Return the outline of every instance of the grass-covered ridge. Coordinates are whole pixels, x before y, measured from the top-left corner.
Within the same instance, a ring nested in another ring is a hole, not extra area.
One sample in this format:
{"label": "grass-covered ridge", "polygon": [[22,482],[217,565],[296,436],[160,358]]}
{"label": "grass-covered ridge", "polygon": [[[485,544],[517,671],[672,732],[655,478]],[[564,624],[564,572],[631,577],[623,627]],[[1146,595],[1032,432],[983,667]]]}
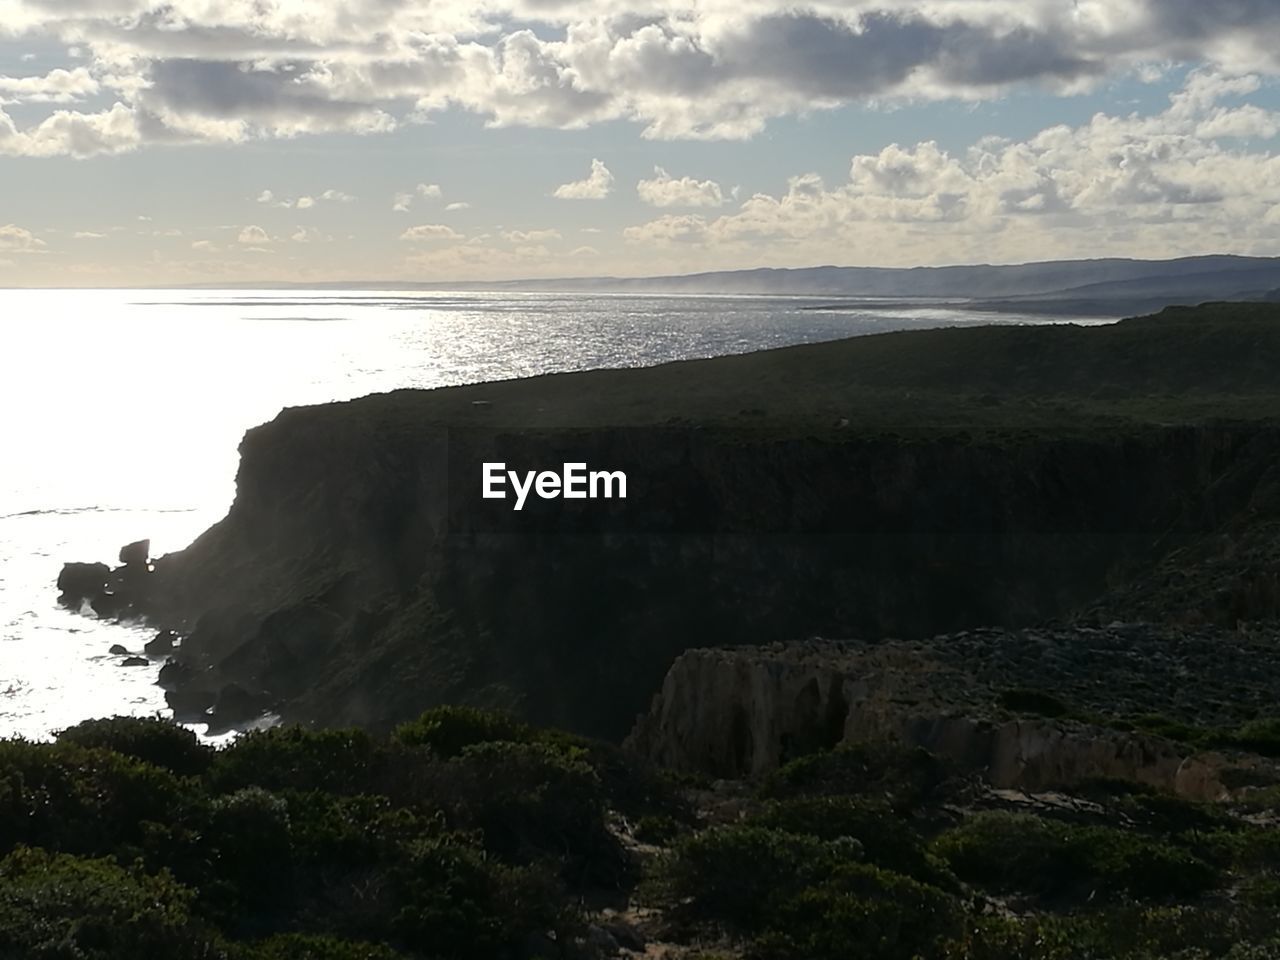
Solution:
{"label": "grass-covered ridge", "polygon": [[36,960],[414,960],[663,956],[685,960],[845,960],[853,946],[871,960],[1033,960],[1275,957],[1280,946],[1274,899],[1280,886],[1280,839],[1267,790],[1240,808],[1195,804],[1131,785],[1098,782],[1068,798],[1007,800],[924,752],[854,745],[798,759],[760,784],[677,782],[606,746],[481,711],[442,707],[380,739],[350,729],[313,732],[291,727],[249,735],[216,752],[165,721],[122,718],[81,723],[52,743],[0,742],[0,956]]}
{"label": "grass-covered ridge", "polygon": [[404,429],[430,422],[521,430],[642,426],[682,423],[728,426],[758,434],[870,429],[924,433],[953,429],[1074,432],[1132,423],[1196,422],[1207,419],[1255,419],[1280,416],[1280,304],[1221,303],[1169,308],[1159,314],[1101,326],[1011,324],[896,332],[632,370],[600,370],[425,391],[399,391],[342,404],[349,416],[371,416]]}

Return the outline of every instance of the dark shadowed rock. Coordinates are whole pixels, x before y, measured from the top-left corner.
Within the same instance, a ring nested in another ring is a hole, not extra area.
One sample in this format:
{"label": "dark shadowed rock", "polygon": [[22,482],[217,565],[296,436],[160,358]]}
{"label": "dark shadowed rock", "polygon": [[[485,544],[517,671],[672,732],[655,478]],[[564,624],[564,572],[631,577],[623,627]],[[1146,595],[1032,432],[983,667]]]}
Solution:
{"label": "dark shadowed rock", "polygon": [[120,665],[125,667],[144,666],[148,665],[149,661],[144,657],[130,656],[121,661]]}
{"label": "dark shadowed rock", "polygon": [[271,702],[270,696],[263,691],[252,691],[237,683],[229,683],[221,690],[213,707],[211,724],[211,728],[228,729],[255,719],[267,711]]}
{"label": "dark shadowed rock", "polygon": [[150,542],[148,538],[127,544],[120,549],[119,556],[119,561],[126,566],[140,566],[144,567],[148,564],[150,553]]}
{"label": "dark shadowed rock", "polygon": [[170,654],[173,650],[178,636],[171,630],[166,629],[160,631],[155,637],[144,646],[145,653],[151,656],[161,656]]}
{"label": "dark shadowed rock", "polygon": [[215,691],[185,687],[180,689],[168,690],[165,695],[166,702],[173,711],[175,720],[181,721],[191,721],[207,719],[207,713],[217,698]]}
{"label": "dark shadowed rock", "polygon": [[195,675],[195,671],[186,664],[180,661],[171,659],[162,666],[158,674],[157,683],[166,690],[173,690],[182,685],[189,682]]}
{"label": "dark shadowed rock", "polygon": [[110,568],[105,563],[92,563],[73,562],[64,564],[56,584],[60,592],[59,602],[69,607],[78,608],[84,600],[92,601],[104,592],[106,583],[110,575]]}
{"label": "dark shadowed rock", "polygon": [[109,649],[109,653],[113,655],[129,655],[129,650],[121,644],[113,644]]}
{"label": "dark shadowed rock", "polygon": [[90,606],[99,617],[106,618],[114,618],[123,614],[128,605],[124,597],[117,593],[110,593],[102,592],[90,601]]}

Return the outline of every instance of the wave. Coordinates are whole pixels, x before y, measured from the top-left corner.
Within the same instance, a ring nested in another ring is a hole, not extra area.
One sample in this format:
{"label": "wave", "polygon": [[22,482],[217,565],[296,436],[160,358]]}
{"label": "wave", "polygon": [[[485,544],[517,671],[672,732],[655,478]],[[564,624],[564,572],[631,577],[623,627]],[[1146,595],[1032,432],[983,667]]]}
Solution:
{"label": "wave", "polygon": [[4,514],[0,514],[0,520],[4,520],[34,516],[61,515],[76,515],[88,513],[193,513],[198,509],[193,507],[179,508],[112,507],[90,506],[82,507],[66,507],[26,510]]}

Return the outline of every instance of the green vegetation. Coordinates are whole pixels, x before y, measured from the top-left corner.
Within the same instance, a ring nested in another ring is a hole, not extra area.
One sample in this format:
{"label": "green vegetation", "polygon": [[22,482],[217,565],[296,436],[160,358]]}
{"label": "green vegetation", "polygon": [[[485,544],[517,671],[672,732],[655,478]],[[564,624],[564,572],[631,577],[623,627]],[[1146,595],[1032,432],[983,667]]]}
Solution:
{"label": "green vegetation", "polygon": [[870,960],[1085,960],[1251,960],[1279,956],[1280,830],[1258,821],[1274,794],[1258,790],[1247,820],[1234,807],[1194,803],[1130,783],[1100,780],[1083,786],[1075,803],[1029,810],[983,809],[999,802],[924,751],[857,744],[798,758],[761,783],[728,791],[695,779],[676,787],[612,747],[474,710],[439,709],[381,739],[355,731],[284,728],[246,736],[215,752],[160,721],[104,720],[78,725],[54,743],[0,742],[0,957],[45,960],[476,960],[483,958],[592,960],[616,955],[601,932],[599,904],[640,905],[653,919],[647,935],[688,947],[687,956],[736,960],[845,960],[853,943]]}

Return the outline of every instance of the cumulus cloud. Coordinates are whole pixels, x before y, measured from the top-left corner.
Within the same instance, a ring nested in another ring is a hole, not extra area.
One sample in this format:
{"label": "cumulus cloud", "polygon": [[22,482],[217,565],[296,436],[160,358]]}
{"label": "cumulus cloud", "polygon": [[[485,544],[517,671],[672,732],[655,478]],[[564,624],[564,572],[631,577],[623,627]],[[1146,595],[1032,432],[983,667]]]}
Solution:
{"label": "cumulus cloud", "polygon": [[[0,32],[11,38],[52,38],[74,48],[81,60],[36,77],[0,77],[0,101],[55,104],[111,92],[121,113],[69,113],[36,116],[21,127],[6,116],[0,123],[0,152],[33,155],[116,153],[150,143],[229,142],[320,133],[374,134],[418,122],[454,106],[496,125],[576,129],[607,121],[633,121],[654,138],[741,138],[758,134],[772,118],[854,103],[989,98],[1026,83],[1064,91],[1082,90],[1108,74],[1153,69],[1152,64],[1207,65],[1229,73],[1280,74],[1280,6],[1272,0],[1129,0],[1075,0],[1071,4],[1049,0],[820,0],[787,9],[765,0],[696,3],[650,0],[639,7],[614,0],[460,0],[413,5],[396,0],[336,5],[195,0],[0,0]],[[1218,122],[1224,136],[1261,136],[1256,118],[1244,114]]]}
{"label": "cumulus cloud", "polygon": [[551,240],[562,239],[559,231],[555,229],[539,229],[535,230],[523,231],[518,230],[506,231],[501,234],[506,241],[519,244],[542,243]]}
{"label": "cumulus cloud", "polygon": [[305,210],[313,208],[322,202],[348,203],[354,201],[355,197],[335,189],[327,189],[317,196],[303,195],[295,198],[277,197],[271,189],[263,189],[256,198],[256,202],[279,208]]}
{"label": "cumulus cloud", "polygon": [[[1025,249],[1075,256],[1094,252],[1107,236],[1172,253],[1191,249],[1196,237],[1220,237],[1223,248],[1240,249],[1267,242],[1268,218],[1280,205],[1280,165],[1272,154],[1245,151],[1231,144],[1242,132],[1265,136],[1280,120],[1279,116],[1257,108],[1243,114],[1219,101],[1250,88],[1257,80],[1202,72],[1191,75],[1165,111],[1152,116],[1097,116],[1079,127],[1052,126],[1025,140],[985,138],[963,151],[949,152],[930,140],[910,146],[892,144],[877,153],[852,157],[846,181],[831,186],[815,174],[796,175],[782,195],[754,194],[724,216],[666,215],[624,230],[628,243],[671,249],[695,246],[725,250],[803,250],[810,258],[837,247],[866,262],[881,262],[896,249],[902,260],[936,260],[939,245],[976,251],[970,258],[1026,259]],[[921,255],[927,241],[934,248]]]}
{"label": "cumulus cloud", "polygon": [[468,209],[471,205],[467,202],[461,201],[457,201],[446,204],[445,211],[456,211]]}
{"label": "cumulus cloud", "polygon": [[73,239],[104,239],[106,234],[90,231],[76,231],[73,235]]}
{"label": "cumulus cloud", "polygon": [[673,178],[660,166],[655,168],[654,179],[642,180],[637,183],[637,193],[642,201],[655,207],[720,207],[725,201],[719,184],[712,180],[700,181],[690,177]]}
{"label": "cumulus cloud", "polygon": [[[437,200],[442,197],[442,188],[437,184],[419,183],[412,191],[400,192],[395,195],[392,208],[394,212],[409,212],[415,198]],[[452,205],[446,209],[453,209]]]}
{"label": "cumulus cloud", "polygon": [[453,241],[462,239],[462,235],[446,225],[440,224],[425,224],[412,227],[404,231],[400,236],[401,240],[416,242],[431,241]]}
{"label": "cumulus cloud", "polygon": [[604,199],[611,191],[614,179],[613,175],[602,161],[593,158],[591,165],[591,171],[587,178],[563,184],[556,188],[553,194],[557,199]]}
{"label": "cumulus cloud", "polygon": [[7,254],[18,253],[37,253],[44,252],[47,244],[36,236],[30,231],[14,224],[0,225],[0,251]]}
{"label": "cumulus cloud", "polygon": [[240,244],[259,246],[270,243],[272,239],[263,228],[255,225],[250,225],[242,228],[238,233],[237,240]]}

